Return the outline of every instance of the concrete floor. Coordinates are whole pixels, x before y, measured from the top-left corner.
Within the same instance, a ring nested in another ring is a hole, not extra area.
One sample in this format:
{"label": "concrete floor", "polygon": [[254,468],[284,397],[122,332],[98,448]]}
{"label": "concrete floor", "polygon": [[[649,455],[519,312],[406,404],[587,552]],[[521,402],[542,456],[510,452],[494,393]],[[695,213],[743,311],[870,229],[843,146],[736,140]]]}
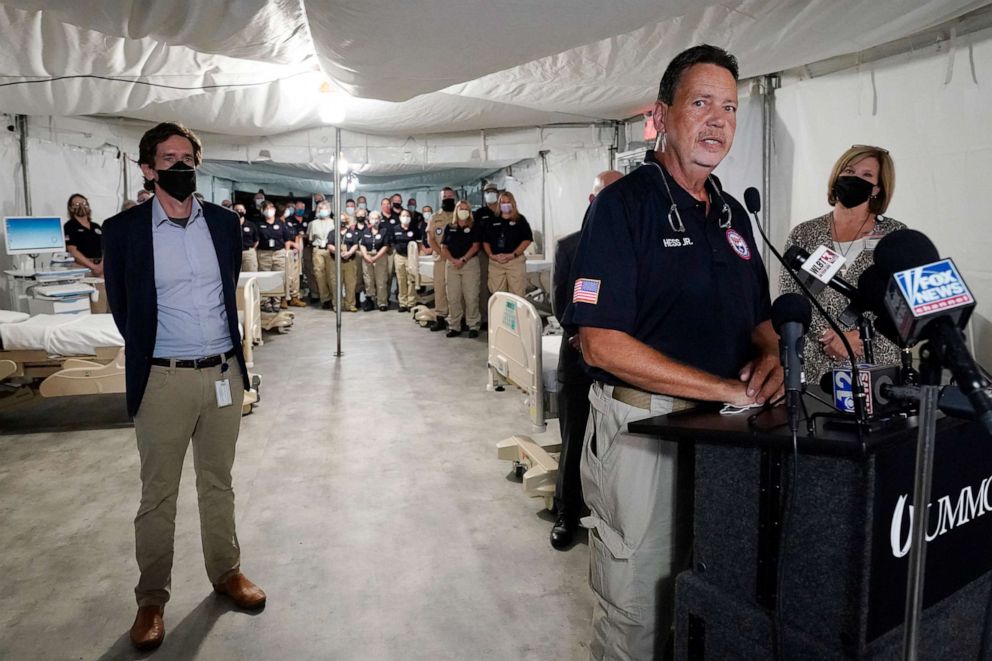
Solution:
{"label": "concrete floor", "polygon": [[[540,500],[525,498],[507,463],[495,459],[495,442],[514,433],[530,433],[521,394],[486,392],[485,339],[449,338],[423,330],[395,311],[345,315],[343,359],[334,358],[334,314],[305,308],[290,335],[268,335],[256,354],[256,369],[263,377],[261,406],[243,420],[235,472],[238,526],[244,572],[268,592],[267,609],[254,615],[234,611],[212,593],[202,565],[191,453],[187,457],[179,502],[172,597],[165,612],[167,636],[155,659],[384,659],[585,659],[591,630],[592,595],[587,583],[588,553],[584,541],[564,554],[549,547],[550,516]],[[6,431],[0,440],[0,660],[145,658],[131,650],[126,634],[134,615],[133,519],[140,494],[133,430],[116,424],[123,398],[106,396],[89,402],[103,411],[107,424],[86,424],[86,431],[21,433],[73,415],[73,400],[43,400],[18,419],[0,421]]]}

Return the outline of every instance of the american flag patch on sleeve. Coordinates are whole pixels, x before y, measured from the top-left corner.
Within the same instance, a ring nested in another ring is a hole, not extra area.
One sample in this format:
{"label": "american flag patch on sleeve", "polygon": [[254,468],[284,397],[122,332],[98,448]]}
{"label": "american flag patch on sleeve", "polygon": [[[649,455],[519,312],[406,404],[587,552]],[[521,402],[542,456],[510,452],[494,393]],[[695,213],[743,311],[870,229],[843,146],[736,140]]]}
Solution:
{"label": "american flag patch on sleeve", "polygon": [[581,278],[576,280],[573,292],[573,303],[580,303],[597,304],[600,289],[601,281]]}

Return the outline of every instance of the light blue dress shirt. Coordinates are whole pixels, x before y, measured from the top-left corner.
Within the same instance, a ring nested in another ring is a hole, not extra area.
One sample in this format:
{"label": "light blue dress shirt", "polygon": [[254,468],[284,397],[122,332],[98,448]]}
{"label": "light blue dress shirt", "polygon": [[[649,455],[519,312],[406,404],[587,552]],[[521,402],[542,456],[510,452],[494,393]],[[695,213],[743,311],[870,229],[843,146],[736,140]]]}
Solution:
{"label": "light blue dress shirt", "polygon": [[153,356],[159,358],[200,358],[222,354],[233,348],[223,297],[223,289],[216,251],[200,203],[194,197],[190,219],[185,228],[170,221],[157,198],[152,198],[152,230],[155,280],[158,314],[156,339]]}

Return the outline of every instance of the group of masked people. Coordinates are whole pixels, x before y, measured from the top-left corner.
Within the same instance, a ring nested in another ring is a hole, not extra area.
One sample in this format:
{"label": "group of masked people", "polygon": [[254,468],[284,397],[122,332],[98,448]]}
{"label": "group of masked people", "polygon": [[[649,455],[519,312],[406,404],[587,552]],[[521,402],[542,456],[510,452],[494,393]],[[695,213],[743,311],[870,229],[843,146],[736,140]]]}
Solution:
{"label": "group of masked people", "polygon": [[456,337],[466,330],[473,339],[480,333],[489,294],[504,290],[524,297],[527,285],[525,252],[534,239],[528,220],[518,212],[514,195],[491,184],[484,189],[484,205],[475,210],[466,199],[458,200],[452,187],[442,189],[439,212],[428,204],[418,210],[416,198],[408,199],[405,207],[400,193],[381,199],[377,209],[370,209],[365,196],[346,199],[340,222],[335,222],[329,203],[319,196],[313,214],[307,215],[304,202],[277,204],[266,199],[262,190],[255,197],[255,213],[240,204],[232,205],[242,224],[242,271],[282,271],[286,277],[285,295],[265,299],[261,305],[264,312],[307,305],[300,297],[300,274],[306,272],[311,298],[316,296],[324,309],[334,309],[339,285],[335,254],[340,248],[342,309],[346,311],[390,310],[390,292],[395,291],[398,312],[409,312],[417,302],[416,275],[419,255],[431,255],[434,261],[435,320],[428,327],[433,331],[447,331],[446,337]]}
{"label": "group of masked people", "polygon": [[478,337],[490,294],[502,291],[524,296],[527,288],[527,280],[525,251],[533,242],[533,234],[527,219],[518,211],[515,196],[509,191],[499,191],[494,184],[487,184],[483,191],[484,205],[474,211],[466,199],[457,199],[454,189],[446,187],[441,190],[441,210],[430,215],[426,225],[423,252],[434,256],[433,275],[436,319],[429,325],[431,331],[446,331],[446,337],[457,337],[466,329],[470,338]]}

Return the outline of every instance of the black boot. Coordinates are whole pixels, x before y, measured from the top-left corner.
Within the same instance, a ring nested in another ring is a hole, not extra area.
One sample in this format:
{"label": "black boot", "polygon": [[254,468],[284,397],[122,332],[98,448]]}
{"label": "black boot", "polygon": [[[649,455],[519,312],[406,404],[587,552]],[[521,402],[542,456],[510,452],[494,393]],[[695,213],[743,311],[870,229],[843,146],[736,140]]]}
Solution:
{"label": "black boot", "polygon": [[565,550],[569,548],[573,542],[578,524],[577,520],[564,514],[559,514],[552,528],[550,536],[550,540],[552,547],[558,550]]}
{"label": "black boot", "polygon": [[437,317],[434,322],[430,326],[430,330],[433,332],[443,331],[447,328],[447,324],[446,320],[442,317]]}

